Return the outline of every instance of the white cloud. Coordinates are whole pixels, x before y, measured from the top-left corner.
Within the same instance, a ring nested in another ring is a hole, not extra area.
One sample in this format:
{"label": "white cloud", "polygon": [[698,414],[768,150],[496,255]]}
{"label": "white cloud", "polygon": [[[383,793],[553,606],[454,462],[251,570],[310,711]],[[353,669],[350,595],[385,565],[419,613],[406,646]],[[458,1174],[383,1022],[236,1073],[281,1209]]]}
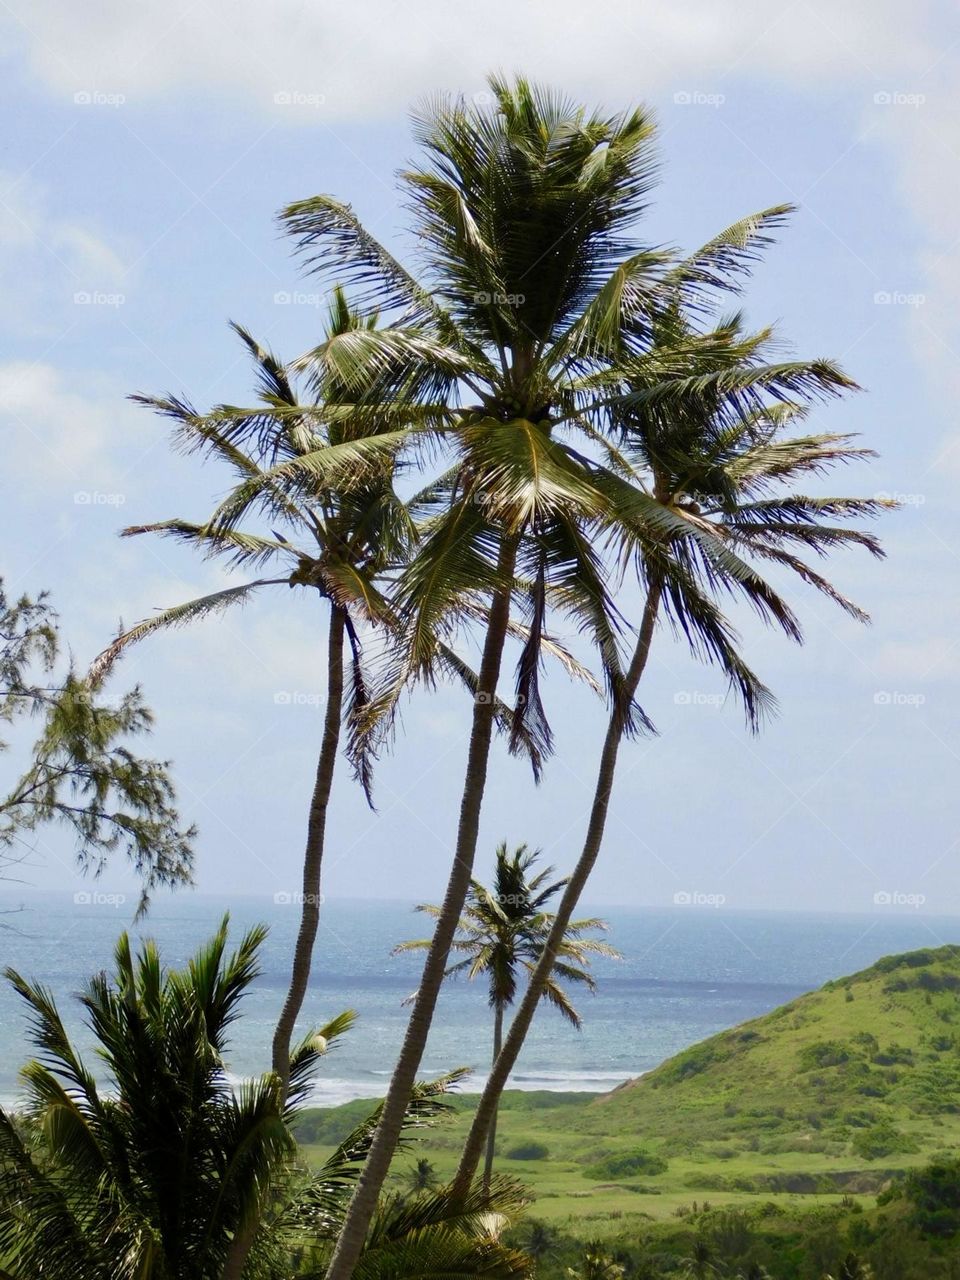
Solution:
{"label": "white cloud", "polygon": [[[0,364],[0,422],[3,426],[5,464],[10,475],[17,474],[21,483],[40,482],[48,499],[61,492],[72,501],[77,490],[99,495],[116,491],[127,483],[125,462],[132,451],[129,425],[135,411],[124,403],[123,394],[102,378],[90,376],[76,380],[47,362],[10,361]],[[142,430],[136,453],[141,453],[144,445]]]}
{"label": "white cloud", "polygon": [[800,86],[865,80],[922,69],[931,56],[919,34],[930,5],[914,5],[907,25],[899,0],[809,0],[771,5],[763,0],[691,0],[683,5],[617,0],[590,5],[564,0],[491,0],[453,5],[437,0],[398,5],[395,0],[369,0],[363,5],[304,4],[301,0],[277,0],[267,9],[255,0],[199,4],[192,0],[103,0],[95,5],[78,5],[69,0],[13,0],[6,8],[20,23],[20,36],[35,74],[59,95],[89,95],[78,110],[110,110],[112,96],[134,103],[171,89],[234,94],[276,116],[368,117],[405,108],[422,93],[438,89],[479,90],[490,68],[518,69],[573,89],[629,100],[668,88],[706,90],[726,75],[752,74]]}
{"label": "white cloud", "polygon": [[[127,277],[122,254],[125,246],[109,246],[92,228],[53,211],[47,192],[26,177],[0,172],[0,309],[6,325],[14,327],[17,335],[56,335],[77,318],[77,296],[83,294],[104,300],[118,297]],[[104,305],[97,314],[106,314],[110,309]]]}

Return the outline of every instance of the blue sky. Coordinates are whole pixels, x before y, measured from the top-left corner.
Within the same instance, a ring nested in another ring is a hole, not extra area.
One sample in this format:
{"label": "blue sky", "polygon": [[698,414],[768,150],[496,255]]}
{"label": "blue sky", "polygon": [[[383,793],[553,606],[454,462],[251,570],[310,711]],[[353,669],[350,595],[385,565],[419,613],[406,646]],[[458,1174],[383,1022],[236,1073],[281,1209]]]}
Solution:
{"label": "blue sky", "polygon": [[[284,203],[324,190],[353,203],[372,231],[413,260],[392,175],[414,155],[405,113],[420,96],[440,89],[482,95],[486,70],[517,70],[614,109],[643,100],[659,117],[663,175],[643,235],[691,249],[746,212],[791,200],[801,208],[747,291],[749,318],[777,322],[797,352],[837,357],[866,391],[816,415],[818,428],[859,431],[881,459],[843,474],[846,491],[902,495],[905,507],[882,522],[888,562],[838,556],[831,574],[874,615],[872,628],[860,629],[802,591],[797,601],[809,638],[801,650],[741,619],[749,655],[781,699],[781,716],[757,739],[748,738],[715,673],[694,667],[667,631],[658,635],[644,700],[661,736],[626,748],[604,856],[589,893],[593,901],[667,905],[680,893],[721,896],[727,905],[960,914],[957,806],[957,522],[960,244],[956,219],[960,166],[959,32],[950,6],[930,3],[614,3],[362,5],[141,3],[10,0],[3,13],[5,144],[0,160],[0,422],[4,439],[3,574],[10,589],[52,591],[78,663],[92,658],[117,626],[221,583],[223,574],[168,545],[114,537],[123,523],[205,514],[227,483],[223,474],[169,454],[164,427],[124,401],[129,391],[184,392],[197,404],[246,399],[251,379],[226,320],[237,319],[287,357],[314,343],[321,320],[317,287],[299,275],[272,219]],[[120,667],[118,685],[140,680],[159,717],[154,750],[174,759],[184,810],[199,823],[198,882],[202,890],[270,895],[296,886],[323,684],[321,608],[282,590],[244,613],[151,641]],[[411,701],[394,757],[380,767],[376,817],[349,784],[338,787],[329,842],[327,894],[418,898],[438,896],[454,830],[467,723],[462,697],[443,690]],[[560,868],[577,853],[603,719],[600,707],[555,676],[548,685],[559,752],[537,793],[520,765],[496,749],[481,840],[487,851],[501,838],[541,845]],[[45,833],[25,873],[34,884],[74,884],[67,845]],[[104,891],[130,887],[120,867],[106,872]]]}

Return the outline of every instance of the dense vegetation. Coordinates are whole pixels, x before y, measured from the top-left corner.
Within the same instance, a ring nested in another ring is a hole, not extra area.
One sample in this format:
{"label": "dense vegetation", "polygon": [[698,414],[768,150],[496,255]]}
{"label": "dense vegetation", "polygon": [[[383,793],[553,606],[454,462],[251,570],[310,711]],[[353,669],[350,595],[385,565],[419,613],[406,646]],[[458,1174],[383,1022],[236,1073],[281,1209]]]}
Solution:
{"label": "dense vegetation", "polygon": [[[497,1152],[531,1190],[532,1202],[516,1236],[528,1245],[532,1234],[550,1241],[537,1273],[551,1278],[581,1267],[585,1245],[592,1239],[631,1276],[653,1276],[679,1269],[700,1241],[731,1276],[755,1263],[782,1280],[819,1280],[854,1252],[880,1280],[955,1276],[960,1245],[960,1107],[960,947],[947,946],[888,958],[683,1052],[642,1078],[606,1096],[508,1092],[501,1110]],[[458,1116],[418,1144],[441,1178],[449,1175],[476,1100],[466,1095],[454,1101]],[[364,1104],[307,1113],[297,1133],[311,1159],[336,1140]]]}

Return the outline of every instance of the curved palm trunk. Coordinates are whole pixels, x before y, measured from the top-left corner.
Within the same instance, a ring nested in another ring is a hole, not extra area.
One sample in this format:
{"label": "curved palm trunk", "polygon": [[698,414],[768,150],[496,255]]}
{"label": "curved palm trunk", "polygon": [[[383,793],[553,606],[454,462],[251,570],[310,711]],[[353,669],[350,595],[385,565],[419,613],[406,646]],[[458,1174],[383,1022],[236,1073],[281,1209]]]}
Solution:
{"label": "curved palm trunk", "polygon": [[[511,1025],[503,1048],[490,1074],[467,1138],[453,1185],[454,1194],[465,1195],[471,1186],[488,1131],[493,1126],[501,1094],[521,1049],[584,887],[595,864],[601,847],[623,729],[622,718],[616,706],[611,714],[603,746],[587,832],[581,855],[562,897],[551,931]],[[647,662],[663,588],[655,581],[649,588],[636,647],[624,683],[624,697],[632,699]]]}
{"label": "curved palm trunk", "polygon": [[[485,1191],[489,1190],[492,1174],[495,1152],[496,1133],[498,1114],[498,1099],[488,1128],[482,1187]],[[494,1032],[492,1062],[492,1068],[495,1067],[502,1048],[504,1006],[498,1001],[495,1008]]]}
{"label": "curved palm trunk", "polygon": [[323,733],[308,821],[307,838],[303,865],[301,918],[295,949],[289,989],[273,1035],[272,1052],[272,1067],[280,1078],[282,1093],[286,1093],[289,1077],[291,1038],[306,994],[319,922],[321,867],[323,857],[326,819],[340,737],[344,683],[343,658],[345,620],[342,608],[332,606],[328,632],[327,693]]}
{"label": "curved palm trunk", "polygon": [[491,603],[473,713],[471,734],[455,852],[443,903],[429,948],[409,1022],[373,1141],[349,1206],[325,1280],[349,1280],[362,1251],[377,1201],[399,1140],[403,1119],[424,1051],[451,946],[471,882],[494,719],[494,702],[507,631],[518,539],[505,537],[501,544],[498,568],[501,582],[507,584],[495,592]]}

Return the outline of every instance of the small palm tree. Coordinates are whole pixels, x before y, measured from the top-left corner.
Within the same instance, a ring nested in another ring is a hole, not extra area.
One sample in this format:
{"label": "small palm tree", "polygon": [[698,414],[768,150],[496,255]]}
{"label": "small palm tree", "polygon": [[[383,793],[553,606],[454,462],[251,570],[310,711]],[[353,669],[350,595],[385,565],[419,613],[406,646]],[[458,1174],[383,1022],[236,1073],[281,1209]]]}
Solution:
{"label": "small palm tree", "polygon": [[556,1230],[548,1224],[540,1221],[530,1221],[523,1235],[523,1247],[525,1252],[537,1262],[550,1256],[558,1250],[559,1240]]}
{"label": "small palm tree", "polygon": [[435,1188],[440,1182],[435,1168],[428,1158],[421,1157],[407,1170],[404,1180],[406,1188],[415,1195]]}
{"label": "small palm tree", "polygon": [[[347,1012],[305,1037],[291,1054],[287,1094],[272,1071],[233,1090],[224,1066],[228,1030],[257,971],[257,953],[265,932],[261,926],[248,932],[230,956],[226,955],[227,920],[182,971],[165,971],[154,944],[146,942],[135,958],[125,933],[116,947],[114,981],[101,973],[80,996],[111,1081],[102,1090],[69,1040],[50,994],[9,969],[6,975],[29,1007],[39,1058],[23,1069],[28,1109],[19,1120],[0,1110],[0,1270],[10,1280],[75,1280],[287,1280],[294,1260],[327,1256],[376,1127],[377,1112],[362,1123],[312,1177],[298,1167],[291,1125],[310,1094],[315,1067],[354,1020]],[[502,1180],[488,1195],[457,1206],[441,1192],[426,1193],[404,1211],[385,1203],[375,1221],[357,1275],[407,1275],[520,1276],[529,1268],[524,1256],[500,1244],[489,1215],[511,1213],[520,1204],[516,1188]],[[406,1122],[418,1129],[447,1110],[439,1097],[459,1075],[416,1088]]]}
{"label": "small palm tree", "polygon": [[586,1244],[580,1263],[575,1267],[568,1267],[565,1273],[569,1280],[623,1280],[626,1268],[607,1252],[602,1242],[594,1241]]}
{"label": "small palm tree", "polygon": [[[522,844],[510,853],[504,841],[496,849],[493,885],[489,889],[474,879],[451,951],[465,957],[447,968],[447,977],[465,973],[470,979],[483,978],[487,980],[489,1005],[494,1010],[493,1059],[495,1064],[502,1047],[505,1014],[516,999],[521,972],[533,973],[555,919],[545,908],[566,884],[565,880],[550,881],[555,869],[548,867],[530,875],[541,854]],[[592,991],[596,985],[587,968],[593,955],[618,957],[620,953],[603,941],[582,936],[590,931],[606,929],[606,923],[597,917],[570,921],[553,964],[551,976],[540,995],[577,1029],[582,1021],[560,982],[585,984]],[[483,1186],[490,1185],[495,1148],[496,1116],[488,1132]],[[429,949],[431,939],[417,939],[397,945],[395,953]],[[416,909],[437,919],[441,908],[423,904]]]}

